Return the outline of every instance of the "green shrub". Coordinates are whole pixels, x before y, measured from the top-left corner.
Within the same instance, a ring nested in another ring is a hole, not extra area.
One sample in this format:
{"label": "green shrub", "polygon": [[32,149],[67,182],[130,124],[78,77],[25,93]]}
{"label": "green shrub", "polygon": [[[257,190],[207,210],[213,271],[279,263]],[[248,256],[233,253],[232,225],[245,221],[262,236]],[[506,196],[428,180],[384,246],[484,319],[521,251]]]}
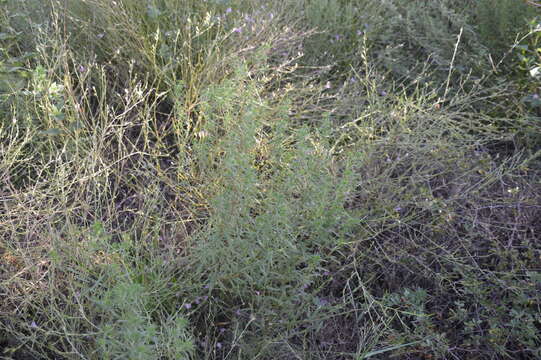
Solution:
{"label": "green shrub", "polygon": [[[343,207],[346,193],[353,183],[346,174],[341,178],[336,178],[329,144],[319,143],[327,134],[315,134],[304,127],[295,130],[285,125],[286,113],[270,112],[268,105],[260,101],[258,83],[246,81],[247,69],[241,66],[236,73],[239,77],[210,88],[204,95],[203,115],[206,121],[201,130],[205,135],[194,147],[195,162],[208,182],[209,217],[203,230],[196,235],[194,250],[198,275],[207,286],[213,308],[204,314],[204,320],[213,317],[224,324],[224,333],[213,344],[231,338],[235,346],[231,349],[248,358],[259,356],[269,357],[276,352],[285,354],[288,342],[298,335],[298,325],[307,318],[315,318],[332,312],[333,306],[318,306],[317,298],[304,291],[309,287],[317,287],[325,266],[333,257],[324,259],[319,253],[331,253],[346,233],[352,230],[352,219]],[[244,329],[240,334],[237,329]]]}
{"label": "green shrub", "polygon": [[[89,359],[114,359],[127,357],[131,359],[154,359],[164,357],[171,359],[189,359],[193,351],[193,341],[184,314],[178,309],[171,311],[170,302],[175,296],[174,278],[161,259],[148,257],[148,252],[145,256],[140,246],[125,236],[119,244],[110,244],[111,236],[105,233],[100,223],[95,223],[92,227],[84,229],[67,226],[63,235],[71,239],[80,238],[77,243],[64,242],[60,238],[53,240],[54,246],[47,256],[48,266],[37,271],[45,271],[49,276],[31,295],[31,302],[24,311],[12,314],[3,327],[3,332],[13,337],[10,346],[4,349],[4,354],[20,354],[29,353],[41,357],[45,356],[66,357],[76,356]],[[17,350],[22,347],[26,352]]]}
{"label": "green shrub", "polygon": [[524,34],[528,31],[528,24],[538,13],[537,9],[526,1],[502,0],[496,2],[488,0],[482,0],[476,2],[473,20],[478,31],[482,44],[486,46],[496,62],[500,60],[520,36]]}
{"label": "green shrub", "polygon": [[[488,65],[483,58],[483,47],[478,41],[472,26],[468,23],[467,7],[459,6],[456,2],[446,0],[428,1],[354,1],[319,0],[306,2],[303,7],[301,24],[316,29],[317,33],[306,41],[304,45],[305,58],[300,61],[305,61],[311,66],[317,65],[331,67],[321,69],[328,72],[327,78],[343,81],[346,74],[351,74],[351,70],[362,71],[363,59],[361,55],[364,47],[368,46],[371,55],[377,55],[376,63],[380,69],[386,70],[392,78],[409,83],[413,81],[435,81],[440,82],[446,79],[450,71],[454,74],[464,75],[473,70],[479,74]],[[432,79],[427,78],[426,68],[431,69]]]}

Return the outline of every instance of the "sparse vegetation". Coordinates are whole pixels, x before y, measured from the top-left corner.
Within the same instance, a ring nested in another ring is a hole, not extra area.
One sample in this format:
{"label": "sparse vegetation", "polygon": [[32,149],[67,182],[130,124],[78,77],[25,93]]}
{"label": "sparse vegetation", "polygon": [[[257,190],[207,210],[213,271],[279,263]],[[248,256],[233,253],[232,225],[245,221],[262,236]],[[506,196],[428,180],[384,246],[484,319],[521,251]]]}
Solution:
{"label": "sparse vegetation", "polygon": [[69,0],[0,0],[0,359],[535,359],[541,357],[541,124],[539,114],[539,9],[533,1],[470,1],[328,0]]}

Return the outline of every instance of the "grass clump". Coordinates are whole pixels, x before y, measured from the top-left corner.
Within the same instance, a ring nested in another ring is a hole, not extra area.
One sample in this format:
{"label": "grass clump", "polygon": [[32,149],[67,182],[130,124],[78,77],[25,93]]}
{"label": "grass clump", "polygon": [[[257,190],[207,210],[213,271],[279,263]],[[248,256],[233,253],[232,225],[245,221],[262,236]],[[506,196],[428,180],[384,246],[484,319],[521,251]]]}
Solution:
{"label": "grass clump", "polygon": [[[503,64],[492,63],[487,53],[513,44],[511,33],[501,45],[491,44],[484,30],[492,16],[462,2],[425,2],[316,0],[303,2],[203,1],[49,1],[41,7],[33,0],[1,1],[0,36],[0,186],[0,357],[13,359],[355,359],[540,358],[539,318],[541,185],[539,180],[538,116],[524,104],[524,93],[537,91]],[[532,28],[527,49],[522,42],[514,49],[535,52],[536,32]],[[523,57],[524,72],[539,65]],[[497,11],[512,5],[503,1]]]}

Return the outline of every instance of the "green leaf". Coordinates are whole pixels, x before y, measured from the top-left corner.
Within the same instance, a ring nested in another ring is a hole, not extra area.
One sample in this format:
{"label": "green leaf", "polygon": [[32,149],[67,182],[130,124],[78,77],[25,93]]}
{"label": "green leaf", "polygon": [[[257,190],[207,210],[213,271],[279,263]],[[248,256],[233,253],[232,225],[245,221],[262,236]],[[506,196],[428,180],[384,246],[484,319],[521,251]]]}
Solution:
{"label": "green leaf", "polygon": [[40,134],[50,136],[57,136],[61,134],[63,132],[59,129],[55,128],[51,128],[40,132]]}
{"label": "green leaf", "polygon": [[54,118],[59,121],[63,121],[65,118],[65,114],[60,112],[54,114]]}

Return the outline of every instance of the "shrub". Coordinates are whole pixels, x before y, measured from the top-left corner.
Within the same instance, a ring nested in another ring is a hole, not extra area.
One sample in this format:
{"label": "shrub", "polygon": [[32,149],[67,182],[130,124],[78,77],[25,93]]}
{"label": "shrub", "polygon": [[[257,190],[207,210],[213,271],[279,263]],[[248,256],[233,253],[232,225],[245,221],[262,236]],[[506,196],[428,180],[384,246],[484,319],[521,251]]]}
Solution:
{"label": "shrub", "polygon": [[[59,238],[53,240],[54,246],[41,262],[42,266],[33,270],[29,273],[36,288],[25,295],[17,288],[8,283],[2,283],[3,291],[10,294],[9,301],[20,301],[16,295],[26,296],[24,308],[3,319],[2,327],[4,333],[10,335],[10,340],[4,349],[4,354],[64,357],[76,356],[93,359],[109,359],[127,356],[133,359],[155,359],[163,356],[172,359],[189,359],[193,351],[192,336],[188,329],[188,323],[179,309],[169,310],[169,303],[175,296],[174,279],[159,258],[152,259],[146,254],[146,268],[139,267],[143,264],[141,244],[137,244],[126,237],[120,245],[110,244],[111,236],[105,233],[100,223],[95,223],[91,228],[82,229],[67,225],[62,236],[68,237],[72,242],[65,242]],[[26,253],[27,257],[38,258],[36,253]],[[27,344],[22,352],[20,344]]]}
{"label": "shrub", "polygon": [[528,30],[528,24],[538,13],[537,9],[526,1],[503,0],[496,2],[485,0],[476,2],[475,14],[472,19],[476,25],[481,42],[488,48],[493,57],[495,62],[498,62],[521,35],[525,34]]}

